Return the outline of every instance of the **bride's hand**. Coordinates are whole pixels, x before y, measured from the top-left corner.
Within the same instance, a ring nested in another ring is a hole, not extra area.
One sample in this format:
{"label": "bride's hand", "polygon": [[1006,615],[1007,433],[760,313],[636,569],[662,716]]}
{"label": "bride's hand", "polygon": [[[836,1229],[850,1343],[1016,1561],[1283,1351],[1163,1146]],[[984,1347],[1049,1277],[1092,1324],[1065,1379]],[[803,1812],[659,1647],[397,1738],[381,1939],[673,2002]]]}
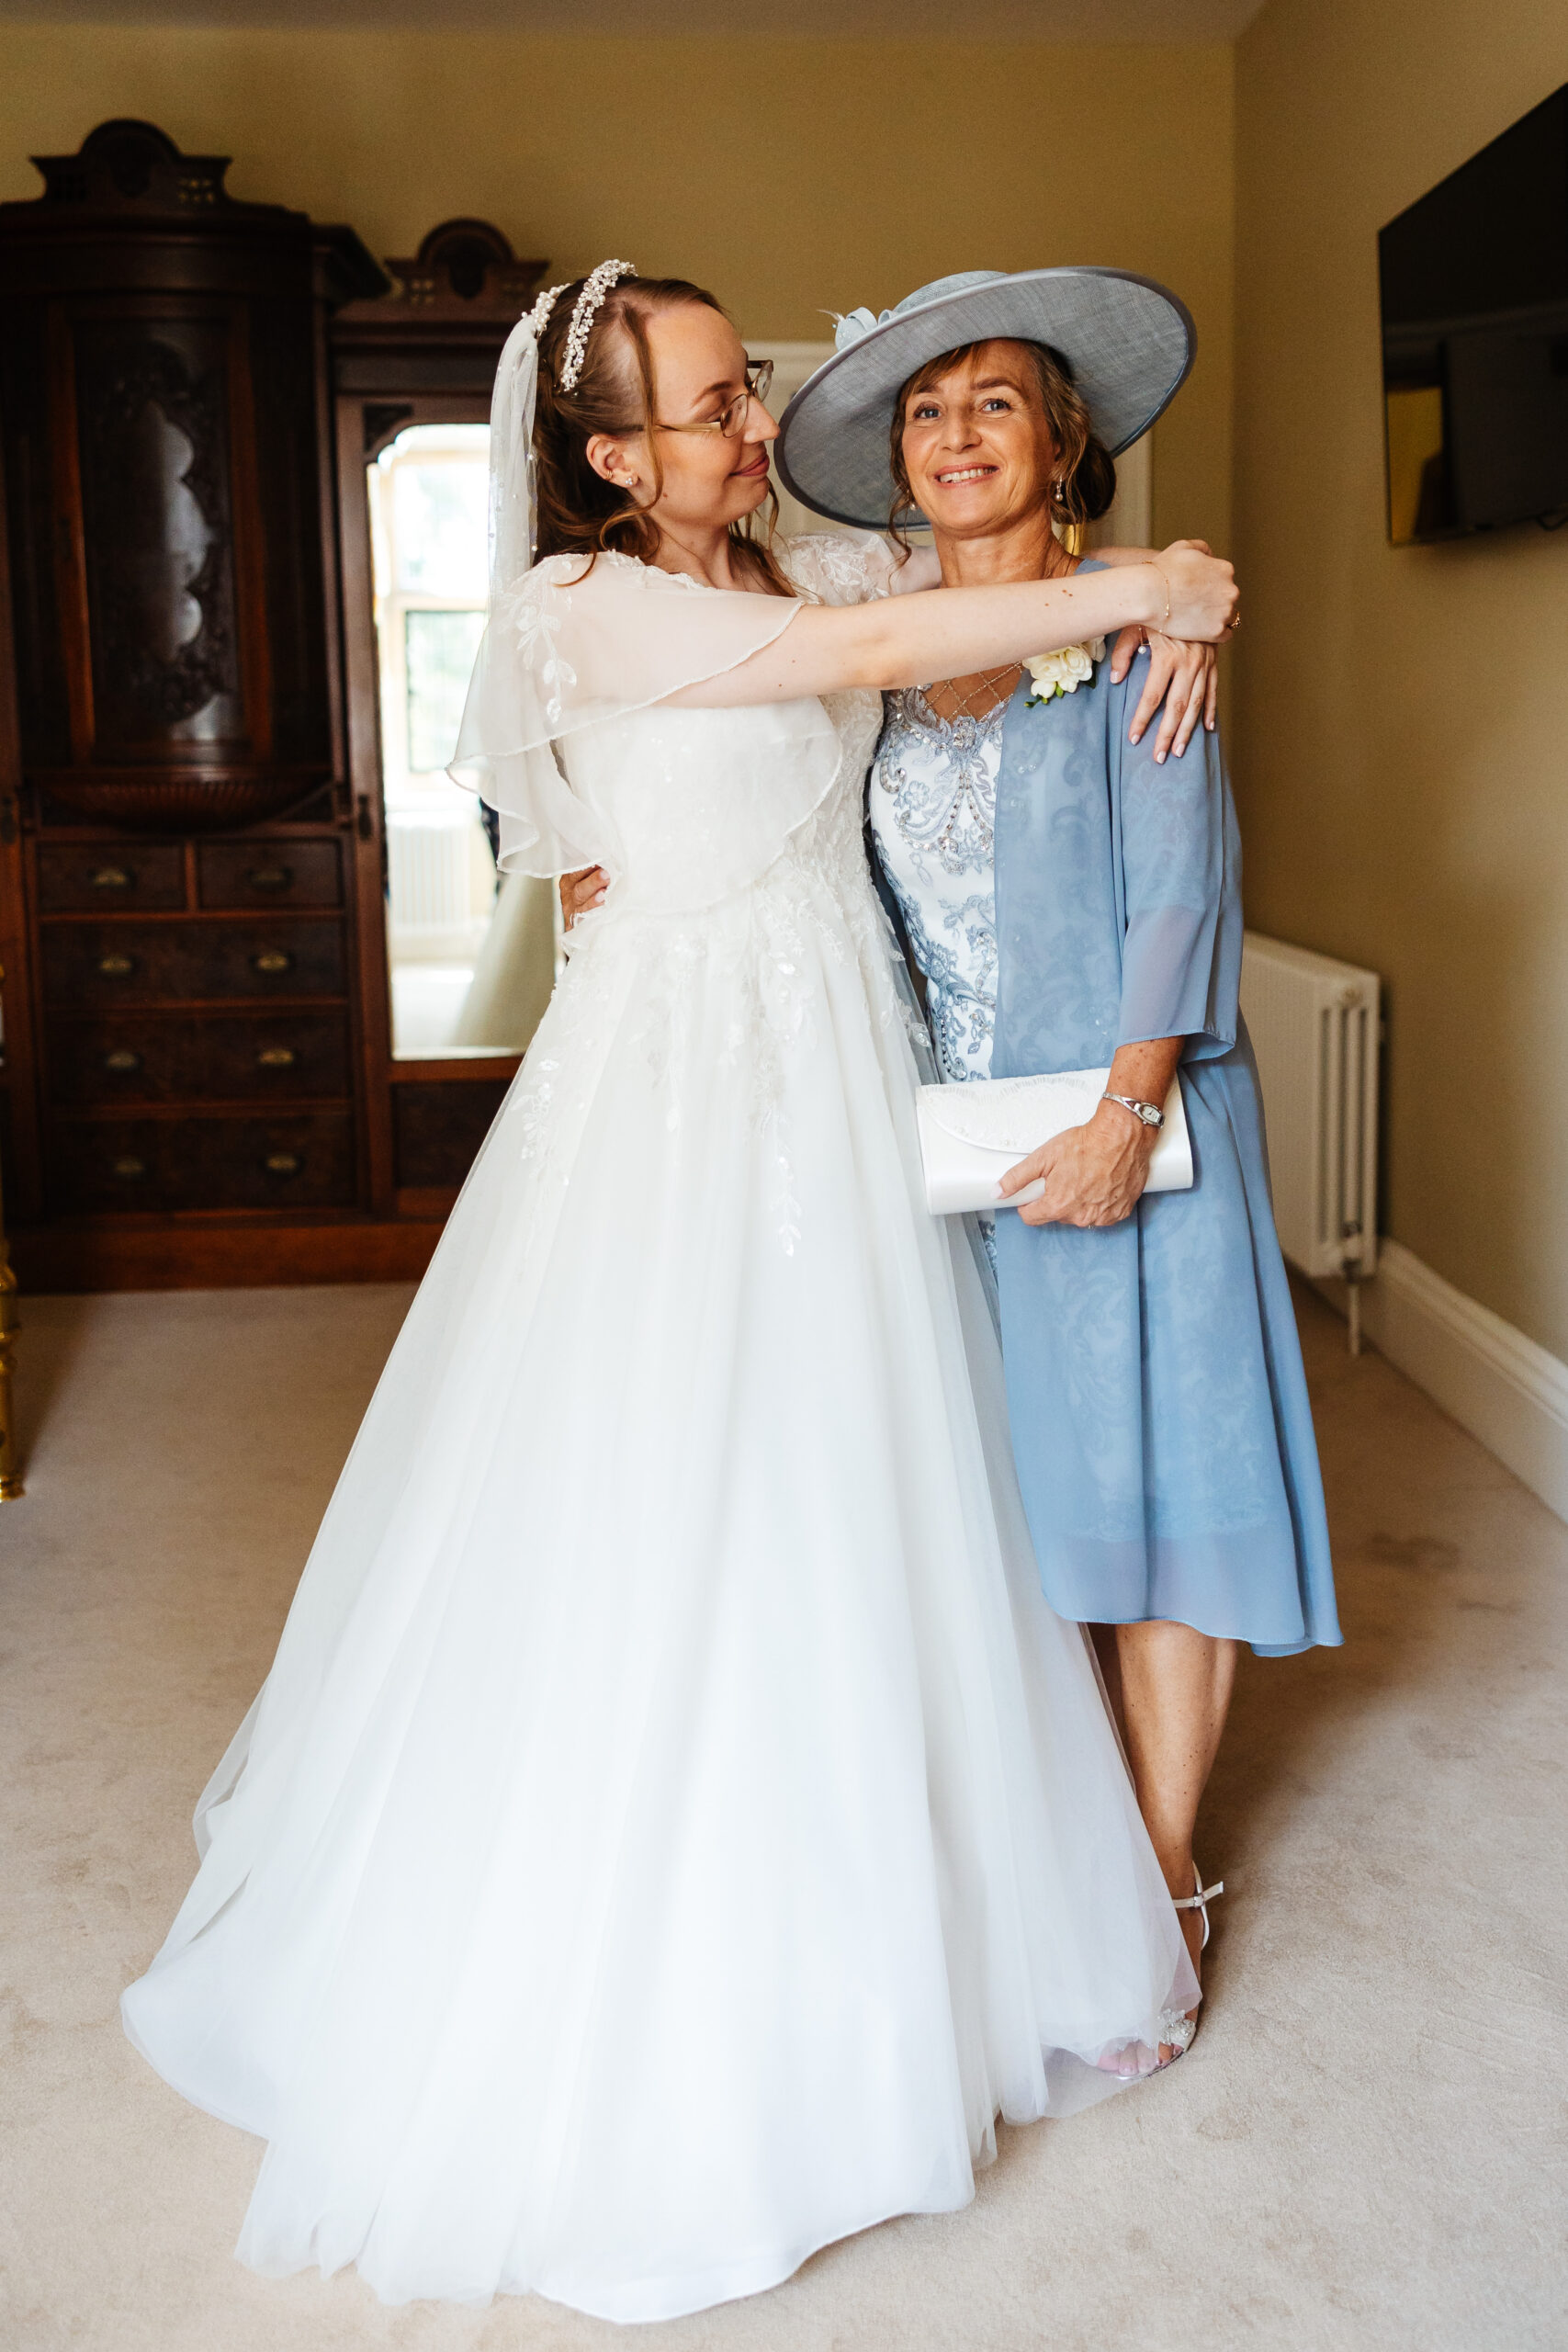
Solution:
{"label": "bride's hand", "polygon": [[565,931],[570,932],[580,915],[603,902],[609,877],[602,867],[594,866],[562,875],[559,878],[558,888]]}
{"label": "bride's hand", "polygon": [[1238,594],[1232,564],[1208,554],[1198,541],[1179,540],[1162,551],[1154,561],[1163,580],[1168,608],[1150,625],[1183,640],[1224,641],[1237,626]]}
{"label": "bride's hand", "polygon": [[1217,651],[1213,645],[1188,642],[1134,627],[1122,631],[1113,647],[1111,677],[1117,684],[1125,676],[1139,650],[1146,644],[1150,657],[1147,675],[1129,730],[1129,741],[1137,744],[1163,702],[1164,711],[1155,749],[1156,763],[1161,764],[1171,750],[1180,758],[1201,718],[1211,732],[1216,725]]}

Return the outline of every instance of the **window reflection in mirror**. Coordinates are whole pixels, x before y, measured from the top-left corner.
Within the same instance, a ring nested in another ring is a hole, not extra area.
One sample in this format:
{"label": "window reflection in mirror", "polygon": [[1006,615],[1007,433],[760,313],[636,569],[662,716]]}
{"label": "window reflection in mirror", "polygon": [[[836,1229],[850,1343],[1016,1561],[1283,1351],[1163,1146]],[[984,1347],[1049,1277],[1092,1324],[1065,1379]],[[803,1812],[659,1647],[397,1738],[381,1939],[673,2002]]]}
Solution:
{"label": "window reflection in mirror", "polygon": [[530,1040],[553,987],[556,957],[556,895],[552,883],[521,876],[497,876],[491,812],[446,775],[487,605],[487,425],[428,424],[405,427],[368,467],[388,865],[388,931],[394,1058],[445,1058],[523,1050]]}

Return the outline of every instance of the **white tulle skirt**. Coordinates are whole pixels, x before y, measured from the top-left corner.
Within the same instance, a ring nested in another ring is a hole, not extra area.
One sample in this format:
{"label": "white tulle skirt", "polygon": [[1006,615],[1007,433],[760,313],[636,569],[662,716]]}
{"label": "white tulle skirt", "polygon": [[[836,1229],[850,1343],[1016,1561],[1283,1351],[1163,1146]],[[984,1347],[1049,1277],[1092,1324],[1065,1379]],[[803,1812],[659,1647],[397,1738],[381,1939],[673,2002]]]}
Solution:
{"label": "white tulle skirt", "polygon": [[1080,1635],[1042,1601],[1010,1465],[996,1340],[966,1243],[919,1205],[911,1050],[870,908],[789,857],[758,888],[698,918],[592,918],[411,1310],[320,1532],[266,1685],[201,1803],[201,1869],[159,1959],[124,1997],[128,2032],[172,2086],[269,2143],[238,2251],[264,2273],[355,2264],[387,2301],[532,2290],[617,2321],[677,2315],[778,2282],[817,2247],[893,2214],[962,2207],[996,2123],[1064,2113],[1118,2086],[1108,2061],[1196,1990]]}

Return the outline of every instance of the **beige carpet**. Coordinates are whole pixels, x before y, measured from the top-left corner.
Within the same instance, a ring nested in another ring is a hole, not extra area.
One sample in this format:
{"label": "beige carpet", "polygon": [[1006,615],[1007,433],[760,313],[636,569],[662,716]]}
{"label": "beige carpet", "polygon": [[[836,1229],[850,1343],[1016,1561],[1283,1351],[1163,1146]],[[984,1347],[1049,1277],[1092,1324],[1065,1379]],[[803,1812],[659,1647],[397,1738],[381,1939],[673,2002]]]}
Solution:
{"label": "beige carpet", "polygon": [[[1313,1300],[1303,1306],[1334,1511],[1348,1647],[1247,1668],[1201,1845],[1205,1869],[1229,1881],[1210,1962],[1210,2019],[1191,2055],[1168,2075],[1071,2122],[1011,2134],[967,2213],[893,2224],[829,2251],[770,2296],[638,2335],[660,2352],[1114,2352],[1214,2346],[1505,2349],[1568,2345],[1562,2267],[1564,1951],[1562,1656],[1568,1622],[1568,1531],[1377,1357],[1348,1363],[1338,1325]],[[191,1873],[190,1804],[263,1676],[313,1528],[408,1295],[378,1287],[28,1301],[20,1351],[28,1495],[0,1511],[7,1698],[4,1734],[10,2050],[4,2075],[7,2352],[506,2352],[624,2345],[626,2334],[536,2301],[384,2311],[352,2275],[264,2283],[231,2259],[258,2144],[181,2104],[122,2041],[115,1999],[156,1949]]]}

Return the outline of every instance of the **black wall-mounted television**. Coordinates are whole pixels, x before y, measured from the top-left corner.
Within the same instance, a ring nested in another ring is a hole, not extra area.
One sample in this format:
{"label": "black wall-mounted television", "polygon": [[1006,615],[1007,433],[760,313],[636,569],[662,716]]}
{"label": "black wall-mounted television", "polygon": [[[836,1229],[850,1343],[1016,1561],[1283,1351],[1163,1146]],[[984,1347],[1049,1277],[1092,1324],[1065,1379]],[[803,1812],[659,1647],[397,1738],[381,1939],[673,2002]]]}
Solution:
{"label": "black wall-mounted television", "polygon": [[1568,88],[1567,84],[1381,231],[1379,237],[1389,535],[1395,545],[1428,541],[1531,520],[1553,526],[1568,519]]}

